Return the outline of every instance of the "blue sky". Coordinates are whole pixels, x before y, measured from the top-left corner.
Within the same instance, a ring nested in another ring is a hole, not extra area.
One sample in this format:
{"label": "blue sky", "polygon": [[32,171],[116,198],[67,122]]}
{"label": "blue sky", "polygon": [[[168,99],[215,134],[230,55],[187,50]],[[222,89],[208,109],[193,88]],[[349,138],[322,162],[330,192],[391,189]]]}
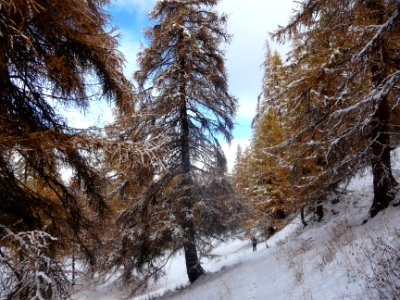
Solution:
{"label": "blue sky", "polygon": [[[268,33],[274,31],[278,25],[285,25],[288,21],[296,4],[293,0],[221,0],[216,10],[228,15],[228,32],[233,35],[231,43],[225,46],[226,56],[226,66],[229,78],[229,87],[230,93],[239,99],[239,108],[236,119],[236,126],[234,130],[234,140],[231,145],[223,144],[224,150],[228,160],[228,165],[232,166],[235,155],[237,144],[244,146],[248,145],[251,134],[251,121],[254,115],[257,101],[257,97],[261,90],[262,71],[261,66],[263,60]],[[106,9],[111,16],[111,23],[117,27],[121,37],[119,41],[120,45],[119,50],[124,54],[126,61],[124,73],[130,78],[137,68],[136,61],[136,55],[145,41],[142,30],[150,26],[148,14],[157,0],[111,0],[111,4]],[[111,119],[111,109],[102,108],[100,104],[95,104],[95,110],[101,111],[102,116],[94,114],[90,115],[91,122],[98,123],[101,118]],[[283,55],[289,47],[271,43],[271,48],[279,50]],[[76,116],[76,121],[81,121],[82,117]]]}

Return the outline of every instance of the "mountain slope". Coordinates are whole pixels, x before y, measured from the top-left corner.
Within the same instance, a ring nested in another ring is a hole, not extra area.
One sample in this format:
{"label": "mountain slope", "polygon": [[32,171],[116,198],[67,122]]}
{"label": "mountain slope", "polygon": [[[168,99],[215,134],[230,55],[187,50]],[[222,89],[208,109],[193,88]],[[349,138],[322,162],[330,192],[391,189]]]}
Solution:
{"label": "mountain slope", "polygon": [[[390,298],[400,295],[400,284],[399,269],[392,274],[387,267],[380,268],[379,264],[392,264],[398,268],[400,244],[400,208],[392,206],[364,224],[372,198],[372,180],[368,171],[349,182],[341,196],[331,201],[337,204],[325,205],[325,217],[321,223],[311,221],[305,229],[299,219],[295,219],[290,225],[270,239],[266,248],[265,243],[259,244],[257,252],[252,252],[249,241],[234,240],[217,247],[214,252],[218,257],[203,264],[209,272],[221,271],[202,278],[190,286],[177,292],[168,292],[163,299],[320,299],[365,299]],[[147,299],[171,288],[174,281],[180,286],[185,283],[177,279],[185,275],[179,266],[179,257],[170,264],[163,286],[152,286],[159,289],[134,299]],[[381,279],[385,279],[387,284],[382,284]]]}
{"label": "mountain slope", "polygon": [[[132,299],[141,300],[154,299],[158,297],[171,300],[184,299],[196,300],[221,299],[237,300],[252,299],[395,299],[400,293],[400,206],[391,206],[363,224],[372,200],[372,180],[369,170],[352,180],[347,186],[343,186],[343,192],[324,207],[325,216],[321,222],[313,221],[312,214],[308,216],[309,226],[303,227],[299,217],[267,241],[268,249],[265,241],[259,243],[257,252],[253,252],[248,236],[218,244],[212,253],[216,256],[212,259],[202,259],[202,263],[208,275],[202,277],[193,284],[188,285],[183,256],[179,254],[172,258],[166,267],[166,275],[156,282],[151,282],[145,293]],[[105,300],[120,299],[124,296],[120,290],[111,290],[112,285],[96,286],[92,291],[81,291],[75,299],[100,299]]]}

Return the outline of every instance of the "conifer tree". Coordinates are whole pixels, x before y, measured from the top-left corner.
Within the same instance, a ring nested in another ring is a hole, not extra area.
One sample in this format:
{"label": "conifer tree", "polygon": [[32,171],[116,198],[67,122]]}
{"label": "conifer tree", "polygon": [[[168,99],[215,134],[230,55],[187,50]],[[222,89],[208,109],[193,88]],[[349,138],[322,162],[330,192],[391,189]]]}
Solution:
{"label": "conifer tree", "polygon": [[237,173],[236,172],[237,167],[238,168],[241,161],[242,156],[242,152],[243,152],[242,148],[240,144],[238,144],[236,149],[236,153],[233,169],[233,174]]}
{"label": "conifer tree", "polygon": [[89,249],[82,234],[83,228],[88,235],[92,230],[90,219],[84,216],[82,206],[62,178],[60,171],[62,165],[72,169],[85,191],[85,205],[98,215],[104,215],[107,209],[102,191],[103,181],[84,155],[93,151],[97,146],[87,137],[68,127],[55,110],[55,104],[70,104],[82,108],[86,107],[90,98],[87,94],[87,77],[99,79],[99,90],[108,100],[115,100],[122,109],[132,93],[121,71],[122,59],[116,50],[117,40],[103,28],[107,25],[107,17],[101,7],[108,1],[55,0],[50,2],[42,0],[5,1],[0,0],[0,218],[0,268],[8,273],[8,277],[12,282],[6,299],[28,299],[36,297],[62,299],[69,296],[65,278],[61,278],[60,268],[54,260],[54,243],[68,245],[72,238],[80,243],[83,249]]}
{"label": "conifer tree", "polygon": [[249,154],[249,190],[251,193],[250,199],[251,199],[262,228],[265,228],[265,223],[268,222],[270,226],[275,227],[284,224],[277,220],[282,220],[287,214],[289,210],[293,205],[291,202],[291,187],[289,179],[289,172],[290,168],[287,161],[288,157],[284,151],[277,150],[273,147],[282,143],[288,134],[290,136],[287,126],[286,104],[284,96],[284,92],[287,80],[286,68],[277,52],[272,52],[268,45],[267,47],[264,64],[263,90],[260,96],[256,113],[253,123],[253,131],[251,144]]}
{"label": "conifer tree", "polygon": [[225,228],[237,206],[222,205],[228,204],[233,193],[223,173],[225,161],[219,142],[221,137],[231,140],[232,120],[236,110],[236,99],[228,93],[227,80],[224,65],[223,51],[219,48],[221,43],[230,40],[224,28],[226,19],[213,9],[218,0],[165,0],[157,2],[150,16],[156,24],[145,32],[150,41],[149,46],[140,53],[138,58],[140,69],[134,74],[139,87],[139,100],[136,104],[138,112],[141,116],[139,128],[145,135],[145,140],[159,136],[167,137],[160,141],[163,151],[160,157],[163,167],[155,167],[153,180],[149,183],[141,195],[121,217],[124,239],[124,253],[130,253],[131,261],[125,261],[125,269],[129,272],[132,267],[151,274],[158,271],[157,259],[161,259],[161,255],[166,248],[174,252],[183,247],[189,281],[194,282],[203,272],[196,247],[207,237],[221,232],[221,228]]}
{"label": "conifer tree", "polygon": [[235,164],[234,174],[233,179],[234,177],[234,184],[235,190],[237,194],[241,194],[247,198],[249,189],[250,189],[250,184],[249,179],[251,178],[250,161],[250,151],[249,147],[247,147],[242,151],[241,149],[240,154],[240,159],[236,165]]}
{"label": "conifer tree", "polygon": [[388,206],[393,197],[392,189],[396,184],[391,170],[390,151],[397,143],[394,137],[398,127],[397,85],[399,80],[398,39],[400,26],[399,19],[399,7],[397,1],[370,0],[366,1],[327,1],[311,0],[302,2],[302,7],[287,26],[278,30],[275,36],[279,38],[292,38],[296,47],[292,54],[292,65],[289,72],[293,77],[288,86],[289,110],[295,116],[292,120],[292,126],[300,128],[291,140],[287,143],[296,157],[304,157],[317,161],[317,169],[307,171],[307,183],[301,183],[303,193],[308,195],[308,202],[324,198],[327,191],[334,189],[339,183],[351,177],[358,170],[371,166],[374,180],[374,197],[370,212],[371,216]]}
{"label": "conifer tree", "polygon": [[253,121],[253,127],[257,127],[257,122],[259,118],[266,114],[269,109],[274,109],[276,113],[282,115],[285,108],[285,101],[283,100],[283,96],[285,89],[286,85],[285,84],[287,79],[286,68],[283,63],[282,59],[280,55],[277,51],[272,51],[268,43],[267,44],[263,66],[264,72],[262,83],[262,91],[260,95],[259,95],[256,113],[256,115]]}

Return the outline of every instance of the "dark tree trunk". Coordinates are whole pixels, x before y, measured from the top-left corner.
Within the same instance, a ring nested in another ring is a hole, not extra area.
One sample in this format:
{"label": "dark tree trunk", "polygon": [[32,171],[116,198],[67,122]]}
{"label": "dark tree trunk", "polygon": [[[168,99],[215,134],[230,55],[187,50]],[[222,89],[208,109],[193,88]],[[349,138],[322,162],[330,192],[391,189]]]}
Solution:
{"label": "dark tree trunk", "polygon": [[[181,101],[181,109],[180,113],[181,125],[181,167],[184,178],[183,183],[183,187],[185,190],[185,198],[182,209],[183,213],[181,217],[184,230],[184,247],[186,267],[189,280],[191,284],[202,275],[204,274],[204,271],[200,264],[197,253],[195,241],[195,230],[192,218],[188,220],[186,212],[190,213],[193,207],[192,200],[193,196],[191,190],[192,180],[190,176],[191,168],[189,133],[189,124],[187,112],[186,100],[184,97]],[[181,91],[181,95],[185,95],[184,83],[182,84]],[[183,61],[181,65],[184,65]]]}
{"label": "dark tree trunk", "polygon": [[[10,94],[9,86],[9,82],[10,80],[8,72],[7,62],[7,58],[6,53],[2,52],[0,52],[0,95],[1,105],[7,105],[3,103],[6,101],[3,99],[9,92]],[[7,42],[5,38],[0,36],[0,44],[7,44]],[[6,109],[0,106],[0,110],[1,109],[0,113],[4,113]]]}
{"label": "dark tree trunk", "polygon": [[300,210],[301,220],[302,224],[305,226],[309,225],[308,224],[305,220],[305,209],[303,205]]}
{"label": "dark tree trunk", "polygon": [[[372,140],[371,149],[372,155],[371,164],[373,176],[374,197],[372,205],[370,209],[370,216],[373,217],[379,212],[386,208],[393,199],[392,188],[397,184],[393,176],[392,172],[390,152],[391,152],[391,138],[389,133],[390,109],[387,97],[377,100],[375,113],[374,113],[372,125]],[[372,81],[375,87],[379,86],[385,78],[387,73],[387,63],[384,44],[381,44],[376,55],[376,62],[371,69],[372,75]],[[380,19],[380,23],[384,22]]]}
{"label": "dark tree trunk", "polygon": [[[193,183],[189,176],[191,176],[185,172],[184,176],[185,176],[183,187],[186,191],[185,192],[185,199],[183,204],[182,211],[181,219],[184,230],[184,243],[185,261],[186,265],[187,273],[190,283],[192,283],[199,277],[205,273],[201,266],[198,258],[195,241],[195,230],[193,220],[187,218],[187,214],[191,213],[193,207],[192,202],[191,188],[190,187]],[[185,157],[185,152],[184,150],[182,156]],[[186,164],[182,165],[185,169]],[[189,160],[189,167],[190,165],[190,158]],[[187,149],[188,151],[188,144]]]}
{"label": "dark tree trunk", "polygon": [[396,185],[396,182],[392,174],[390,151],[391,151],[390,144],[390,136],[388,133],[388,127],[389,107],[386,99],[382,99],[379,104],[376,114],[376,124],[374,124],[373,135],[374,139],[372,143],[371,149],[373,157],[371,161],[373,177],[374,197],[372,205],[370,209],[370,216],[373,217],[379,212],[387,207],[393,198],[393,194],[391,192],[392,187]]}
{"label": "dark tree trunk", "polygon": [[318,202],[314,211],[314,213],[317,217],[317,221],[320,222],[322,219],[324,215],[324,211],[322,201],[318,201]]}
{"label": "dark tree trunk", "polygon": [[185,239],[184,245],[185,261],[186,265],[187,273],[190,283],[192,283],[196,280],[202,275],[204,274],[204,271],[200,264],[198,257],[195,242],[194,230],[193,232],[194,227],[192,222],[188,222],[188,226]]}

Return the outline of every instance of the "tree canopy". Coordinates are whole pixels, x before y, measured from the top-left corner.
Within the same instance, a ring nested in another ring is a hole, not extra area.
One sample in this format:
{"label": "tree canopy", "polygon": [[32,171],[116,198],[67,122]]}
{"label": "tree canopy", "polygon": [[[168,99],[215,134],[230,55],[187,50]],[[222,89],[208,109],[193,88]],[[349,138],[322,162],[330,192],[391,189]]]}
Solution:
{"label": "tree canopy", "polygon": [[[86,206],[100,216],[106,214],[107,206],[102,189],[103,183],[98,173],[88,160],[86,154],[92,152],[97,147],[90,137],[69,127],[55,109],[55,104],[70,105],[85,108],[92,99],[93,88],[89,78],[96,78],[101,95],[115,102],[121,109],[125,109],[131,94],[130,85],[121,72],[123,59],[116,49],[117,38],[105,29],[109,18],[102,8],[108,1],[57,1],[32,0],[16,1],[0,1],[0,200],[1,246],[13,247],[26,238],[19,236],[33,234],[15,253],[1,252],[5,262],[22,259],[27,253],[24,249],[37,238],[42,240],[39,253],[52,258],[49,248],[54,241],[53,236],[61,244],[69,244],[68,240],[72,237],[82,245],[83,249],[89,250],[82,233],[90,234],[92,221],[83,212]],[[11,269],[14,289],[10,294],[13,299],[30,298],[36,294],[48,298],[65,297],[65,290],[57,290],[57,283],[43,282],[42,288],[35,288],[34,281],[26,283],[22,278],[27,266],[40,268],[31,274],[49,271],[43,261],[33,265],[25,264]],[[85,192],[84,203],[78,201],[74,193],[62,178],[62,167],[71,169]],[[41,234],[34,230],[46,231]]]}
{"label": "tree canopy", "polygon": [[225,69],[223,52],[220,48],[220,43],[229,41],[229,37],[225,31],[225,17],[218,14],[213,8],[219,1],[189,0],[182,1],[170,0],[157,2],[150,16],[155,24],[145,32],[151,43],[138,55],[139,69],[134,75],[138,85],[137,113],[141,116],[138,125],[146,140],[160,136],[164,136],[159,141],[162,150],[159,158],[162,164],[154,169],[154,175],[143,192],[122,215],[125,244],[130,250],[133,265],[140,269],[156,270],[155,261],[166,248],[175,251],[184,248],[188,277],[192,283],[203,273],[195,245],[203,243],[206,238],[223,233],[231,219],[232,212],[238,209],[232,189],[224,176],[226,161],[220,145],[221,137],[230,140],[237,100],[228,93],[227,78]]}

